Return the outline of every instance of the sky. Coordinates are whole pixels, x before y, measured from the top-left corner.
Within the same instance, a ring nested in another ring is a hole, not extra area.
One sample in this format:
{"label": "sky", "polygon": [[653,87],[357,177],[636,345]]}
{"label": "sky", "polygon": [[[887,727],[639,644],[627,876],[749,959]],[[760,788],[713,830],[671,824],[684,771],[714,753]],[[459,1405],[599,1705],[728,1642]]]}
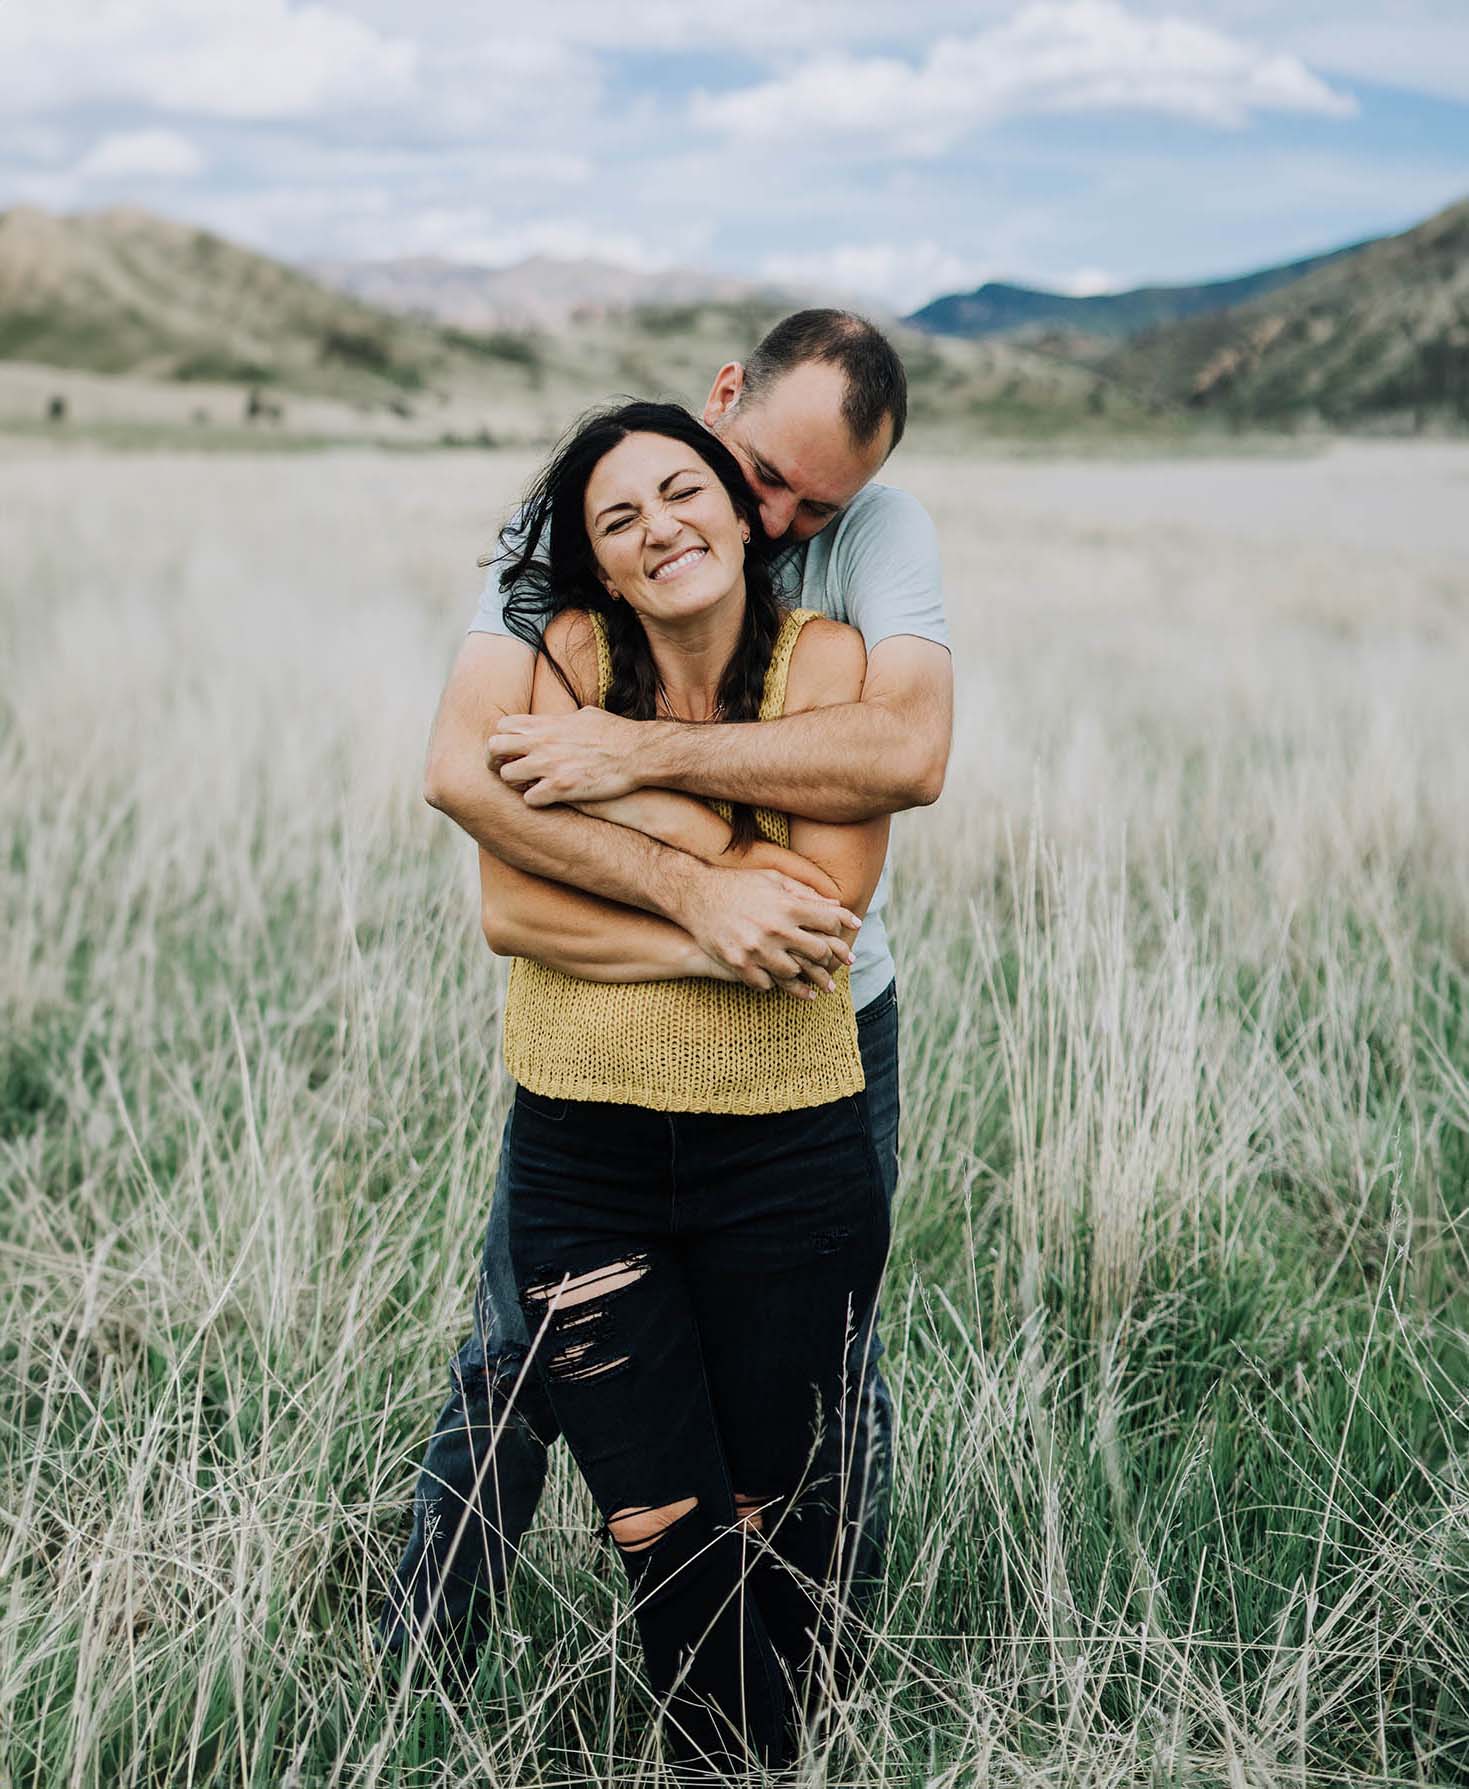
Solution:
{"label": "sky", "polygon": [[641,268],[695,267],[851,293],[894,312],[995,277],[1080,292],[1225,276],[1402,228],[1469,193],[1469,0],[750,0],[320,0],[0,0],[0,208],[24,202],[66,212],[128,202],[204,225],[285,259],[376,259],[424,253],[503,266],[535,253],[598,257]]}

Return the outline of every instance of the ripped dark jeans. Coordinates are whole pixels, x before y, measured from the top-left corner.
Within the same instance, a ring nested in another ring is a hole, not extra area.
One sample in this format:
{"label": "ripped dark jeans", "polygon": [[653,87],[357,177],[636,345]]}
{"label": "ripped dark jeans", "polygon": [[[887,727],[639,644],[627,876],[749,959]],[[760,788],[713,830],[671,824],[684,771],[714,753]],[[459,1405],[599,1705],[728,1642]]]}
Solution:
{"label": "ripped dark jeans", "polygon": [[632,1105],[549,1099],[518,1089],[501,1188],[508,1199],[512,1259],[535,1360],[552,1409],[622,1557],[633,1592],[632,1606],[672,1761],[714,1771],[789,1761],[804,1701],[840,1663],[833,1643],[852,1566],[845,1477],[820,1469],[821,1438],[859,1398],[846,1376],[850,1339],[870,1324],[889,1242],[888,1204],[862,1092],[807,1109],[771,1114],[662,1113]]}
{"label": "ripped dark jeans", "polygon": [[[471,1331],[449,1362],[450,1395],[438,1414],[414,1491],[412,1526],[377,1624],[377,1644],[384,1653],[400,1654],[415,1627],[433,1651],[458,1654],[471,1669],[515,1549],[532,1519],[544,1485],[547,1450],[560,1431],[538,1375],[526,1369],[527,1332],[513,1282],[504,1173],[515,1112],[507,1116],[500,1171],[482,1250]],[[848,1371],[863,1374],[860,1414],[850,1435],[833,1430],[823,1440],[822,1470],[831,1473],[844,1458],[850,1460],[851,1520],[858,1524],[852,1600],[859,1607],[881,1577],[888,1524],[892,1463],[892,1402],[878,1364],[883,1348],[875,1328],[855,1341]],[[889,1206],[897,1180],[899,1113],[897,984],[891,984],[856,1014],[870,1125]]]}

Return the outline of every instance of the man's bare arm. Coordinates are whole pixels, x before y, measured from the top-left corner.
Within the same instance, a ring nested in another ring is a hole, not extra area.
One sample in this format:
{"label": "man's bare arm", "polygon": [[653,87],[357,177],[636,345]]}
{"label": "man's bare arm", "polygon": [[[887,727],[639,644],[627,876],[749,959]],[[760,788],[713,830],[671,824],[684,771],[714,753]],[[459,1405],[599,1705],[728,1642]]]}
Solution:
{"label": "man's bare arm", "polygon": [[[524,872],[480,849],[482,931],[491,950],[499,955],[527,957],[585,980],[634,981],[704,977],[733,981],[738,979],[726,965],[709,956],[686,931],[669,921]],[[780,982],[782,992],[806,998],[836,989],[829,972],[853,960],[849,932],[830,939],[830,955],[824,966],[812,964],[798,980]],[[783,870],[788,865],[795,878],[835,897],[840,891],[832,877],[796,854],[761,842],[751,849],[754,860]]]}
{"label": "man's bare arm", "polygon": [[[510,869],[481,853],[485,932],[493,950],[526,956],[592,979],[650,979],[662,970],[669,975],[709,973],[696,965],[692,969],[676,928]],[[864,913],[881,873],[889,826],[887,815],[859,823],[792,822],[790,850],[762,839],[736,847],[730,823],[702,800],[664,789],[650,789],[588,805],[590,811],[717,863],[730,854],[745,862],[767,863],[847,903],[853,914]],[[849,703],[860,695],[867,663],[859,635],[851,628],[817,620],[804,629],[791,660],[786,699],[794,712]],[[533,707],[571,710],[571,697],[538,668]],[[829,971],[852,961],[851,934],[833,942]],[[797,983],[786,991],[810,998],[811,988]],[[835,982],[823,975],[817,984],[834,993]]]}
{"label": "man's bare arm", "polygon": [[952,661],[946,647],[910,634],[882,640],[870,653],[860,700],[756,724],[689,725],[675,722],[635,722],[588,707],[563,715],[507,714],[489,741],[490,759],[505,782],[524,790],[527,806],[611,799],[639,788],[664,787],[702,796],[720,796],[831,823],[860,821],[935,801],[943,785],[952,730]]}
{"label": "man's bare arm", "polygon": [[485,771],[484,743],[511,707],[531,707],[536,655],[523,642],[498,635],[471,632],[461,646],[440,701],[429,744],[424,779],[424,799],[451,818],[483,848],[525,872],[596,889],[612,899],[671,917],[679,879],[698,865],[654,840],[562,807],[550,812],[531,810],[514,789]]}
{"label": "man's bare arm", "polygon": [[529,874],[591,890],[614,901],[659,915],[685,930],[699,947],[750,986],[767,988],[802,972],[802,962],[827,961],[832,943],[852,921],[845,909],[792,879],[769,870],[719,869],[632,829],[562,807],[549,811],[531,805],[486,767],[485,742],[510,707],[531,707],[536,657],[521,641],[472,632],[462,645],[445,688],[431,735],[424,780],[424,797],[497,858]]}
{"label": "man's bare arm", "polygon": [[[814,991],[836,992],[829,974],[844,964],[852,966],[858,918],[864,914],[882,861],[880,852],[870,886],[858,879],[851,888],[844,887],[845,876],[833,874],[832,852],[822,851],[827,863],[815,861],[816,852],[807,855],[760,837],[743,846],[734,844],[732,826],[700,799],[664,789],[649,789],[603,803],[587,804],[586,810],[639,830],[715,864],[733,862],[745,868],[765,868],[796,881],[844,904],[855,923],[827,941],[829,953],[808,964],[803,960],[800,981],[779,983],[785,992],[807,997]],[[842,834],[862,829],[839,827],[822,829],[827,834]],[[813,841],[818,849],[831,842],[819,837]],[[879,823],[886,834],[886,818]]]}

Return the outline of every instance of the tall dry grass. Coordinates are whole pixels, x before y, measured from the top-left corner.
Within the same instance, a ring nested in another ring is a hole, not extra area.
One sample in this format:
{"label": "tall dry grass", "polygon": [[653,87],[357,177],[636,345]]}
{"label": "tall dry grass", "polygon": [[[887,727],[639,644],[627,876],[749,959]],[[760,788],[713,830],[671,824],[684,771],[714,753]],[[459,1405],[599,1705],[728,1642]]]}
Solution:
{"label": "tall dry grass", "polygon": [[[916,463],[904,475],[940,519],[961,673],[956,747],[943,803],[896,829],[905,1170],[883,1321],[900,1438],[889,1577],[862,1641],[868,1667],[801,1780],[832,1785],[1449,1784],[1469,1774],[1469,725],[1469,590],[1462,454],[1358,449],[1311,461],[1188,468]],[[472,596],[472,566],[524,463],[341,455],[302,460],[11,458],[0,520],[0,1156],[5,1252],[0,1781],[20,1785],[654,1783],[657,1767],[626,1605],[563,1451],[514,1592],[469,1693],[422,1661],[407,1683],[378,1678],[369,1642],[421,1452],[465,1324],[507,1088],[494,1051],[498,977],[476,934],[472,850],[417,797],[426,723]]]}

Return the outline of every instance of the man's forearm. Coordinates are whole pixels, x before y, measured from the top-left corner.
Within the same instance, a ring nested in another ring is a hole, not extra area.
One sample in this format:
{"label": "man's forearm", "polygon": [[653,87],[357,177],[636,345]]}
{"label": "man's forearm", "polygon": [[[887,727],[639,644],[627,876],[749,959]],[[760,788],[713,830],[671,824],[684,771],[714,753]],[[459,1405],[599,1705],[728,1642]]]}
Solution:
{"label": "man's forearm", "polygon": [[825,825],[862,822],[935,801],[941,791],[950,747],[952,719],[952,669],[946,647],[923,638],[900,636],[879,641],[868,658],[859,701],[854,699],[852,657],[848,644],[834,640],[847,662],[793,662],[789,689],[791,714],[760,723],[705,724],[636,720],[587,705],[570,714],[505,713],[486,743],[486,758],[502,780],[522,789],[528,806],[543,807],[616,798],[639,789],[659,788],[767,807]]}
{"label": "man's forearm", "polygon": [[900,715],[881,703],[865,701],[820,708],[759,723],[709,723],[645,722],[636,764],[640,781],[706,797],[720,797],[832,823],[862,821],[916,806],[928,799],[922,763]]}
{"label": "man's forearm", "polygon": [[486,769],[477,775],[430,789],[429,800],[494,857],[518,869],[677,921],[688,877],[704,868],[696,859],[640,832],[563,807],[534,808]]}

